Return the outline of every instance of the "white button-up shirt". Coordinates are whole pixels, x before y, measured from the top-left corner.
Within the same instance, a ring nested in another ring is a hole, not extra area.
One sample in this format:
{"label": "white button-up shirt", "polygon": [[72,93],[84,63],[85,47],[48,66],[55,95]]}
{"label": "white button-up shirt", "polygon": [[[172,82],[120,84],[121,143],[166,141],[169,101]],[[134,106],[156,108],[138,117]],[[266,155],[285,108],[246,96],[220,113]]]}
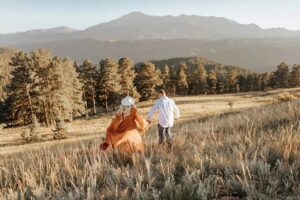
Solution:
{"label": "white button-up shirt", "polygon": [[180,117],[180,113],[179,110],[174,101],[166,96],[163,96],[155,102],[154,106],[151,108],[148,114],[148,120],[150,120],[155,112],[158,110],[159,110],[158,122],[160,126],[165,127],[163,128],[172,127],[174,124],[174,115],[175,113],[175,118],[179,118]]}

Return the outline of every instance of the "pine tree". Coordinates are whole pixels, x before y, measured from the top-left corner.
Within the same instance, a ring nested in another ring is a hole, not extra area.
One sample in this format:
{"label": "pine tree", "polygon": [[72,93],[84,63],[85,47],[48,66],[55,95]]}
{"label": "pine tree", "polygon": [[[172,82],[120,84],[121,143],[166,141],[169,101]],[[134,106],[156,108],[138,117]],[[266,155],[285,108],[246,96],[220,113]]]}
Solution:
{"label": "pine tree", "polygon": [[269,86],[274,89],[279,87],[275,76],[275,72],[273,71],[270,75],[269,82]]}
{"label": "pine tree", "polygon": [[[79,81],[75,66],[73,61],[69,59],[61,59],[57,57],[52,57],[51,53],[47,50],[39,49],[40,50],[31,52],[31,56],[36,74],[34,78],[36,82],[35,83],[39,104],[39,115],[40,121],[45,122],[46,125],[53,124],[57,115],[60,114],[57,112],[63,113],[64,119],[71,121],[73,118],[73,116],[77,116],[81,114],[83,110],[82,93],[82,86]],[[64,75],[68,74],[68,76]]]}
{"label": "pine tree", "polygon": [[167,91],[172,95],[170,96],[176,96],[177,92],[176,90],[177,86],[177,80],[178,80],[177,76],[177,72],[175,68],[175,66],[172,66],[170,69],[170,76],[167,87]]}
{"label": "pine tree", "polygon": [[240,75],[237,76],[237,81],[239,88],[240,91],[242,92],[246,91],[246,80],[245,76],[240,74]]}
{"label": "pine tree", "polygon": [[252,73],[250,74],[248,74],[245,80],[245,85],[246,91],[253,91],[255,86],[253,85],[255,85],[254,80],[254,74]]}
{"label": "pine tree", "polygon": [[59,112],[65,120],[72,120],[73,116],[77,116],[81,114],[83,110],[82,93],[82,86],[78,79],[78,75],[74,66],[74,62],[69,59],[61,59],[57,57],[52,57],[50,51],[42,49],[28,53],[20,52],[13,56],[10,64],[12,67],[12,80],[8,86],[8,97],[6,105],[10,107],[10,114],[17,125],[18,124],[23,123],[24,125],[31,124],[33,118],[36,118],[38,122],[48,125],[53,124]]}
{"label": "pine tree", "polygon": [[[57,57],[53,57],[49,65],[49,73],[48,77],[50,86],[48,98],[49,106],[49,113],[51,124],[54,124],[56,119],[58,115],[61,115],[64,120],[72,121],[73,116],[82,115],[84,108],[84,104],[82,100],[82,86],[79,81],[78,76],[75,69],[74,64],[71,60],[67,59],[62,59]],[[65,74],[69,74],[66,78]]]}
{"label": "pine tree", "polygon": [[179,67],[177,78],[177,88],[178,94],[182,95],[186,95],[188,92],[188,88],[189,88],[187,79],[187,75],[186,70],[187,72],[187,67],[185,63],[181,63],[180,62]]}
{"label": "pine tree", "polygon": [[63,119],[69,119],[71,118],[72,110],[72,105],[70,101],[68,88],[70,85],[70,83],[68,83],[68,79],[64,76],[65,72],[63,62],[61,58],[55,57],[54,57],[49,65],[49,71],[52,73],[49,75],[50,83],[50,87],[51,87],[49,95],[50,108],[51,124],[54,124],[57,117],[57,116],[62,115]]}
{"label": "pine tree", "polygon": [[195,68],[192,73],[190,80],[189,88],[190,88],[192,94],[203,94],[207,92],[207,78],[206,71],[204,65],[200,64],[197,64]]}
{"label": "pine tree", "polygon": [[215,70],[211,70],[208,74],[207,81],[210,93],[213,94],[217,93],[216,92],[217,86],[217,75]]}
{"label": "pine tree", "polygon": [[95,65],[89,60],[84,60],[82,65],[77,70],[79,74],[79,78],[81,82],[83,85],[83,98],[86,103],[86,113],[88,113],[87,109],[91,106],[93,109],[93,113],[96,114],[96,96],[97,76],[97,69]]}
{"label": "pine tree", "polygon": [[31,58],[25,52],[20,52],[13,56],[10,64],[13,68],[12,72],[12,79],[9,86],[8,85],[9,94],[11,102],[11,114],[14,120],[20,121],[20,119],[23,123],[25,125],[30,123],[37,110],[37,97],[35,89],[35,72],[33,63]]}
{"label": "pine tree", "polygon": [[255,73],[253,74],[254,76],[254,91],[260,91],[261,89],[261,84],[262,80],[261,82],[261,76],[259,74]]}
{"label": "pine tree", "polygon": [[237,70],[234,68],[232,68],[229,72],[227,78],[227,85],[228,83],[227,87],[229,92],[237,92],[236,88],[240,86],[237,86]]}
{"label": "pine tree", "polygon": [[10,55],[6,54],[0,54],[0,103],[4,102],[7,97],[7,95],[6,88],[9,83],[11,78],[10,73],[10,68],[9,63],[10,59]]}
{"label": "pine tree", "polygon": [[275,85],[276,83],[275,87],[284,88],[288,87],[289,75],[289,66],[283,62],[281,63],[277,66],[277,70],[274,72],[275,80]]}
{"label": "pine tree", "polygon": [[265,72],[266,73],[260,74],[261,79],[260,77],[261,81],[261,90],[263,90],[263,91],[267,89],[269,87],[270,77],[269,73]]}
{"label": "pine tree", "polygon": [[36,84],[38,100],[40,109],[39,110],[39,114],[42,122],[43,122],[48,126],[51,122],[49,114],[50,107],[49,96],[51,87],[50,82],[49,76],[50,74],[49,68],[50,62],[51,62],[53,57],[50,52],[49,50],[41,49],[39,49],[39,50],[31,52],[31,56],[36,73],[34,79],[36,80]]}
{"label": "pine tree", "polygon": [[119,93],[121,89],[120,80],[120,75],[118,72],[118,65],[114,60],[110,59],[105,59],[100,62],[99,79],[98,85],[99,91],[99,95],[100,99],[103,103],[106,110],[107,112],[108,110],[108,104],[111,102],[115,110],[116,105],[116,101]]}
{"label": "pine tree", "polygon": [[170,69],[168,65],[164,65],[163,69],[162,67],[161,77],[163,84],[162,86],[164,90],[168,90],[168,88],[170,80]]}
{"label": "pine tree", "polygon": [[225,77],[221,74],[219,74],[217,78],[217,91],[219,94],[223,94],[225,91]]}
{"label": "pine tree", "polygon": [[149,62],[145,62],[141,64],[138,70],[138,73],[135,80],[135,84],[141,96],[141,101],[145,101],[154,98],[156,95],[156,91],[157,87],[162,85],[162,82],[159,76],[159,74],[157,74],[156,68],[154,64]]}
{"label": "pine tree", "polygon": [[294,65],[292,69],[289,83],[290,87],[300,87],[300,65]]}
{"label": "pine tree", "polygon": [[162,73],[160,69],[158,68],[156,68],[155,72],[158,76],[159,80],[158,79],[159,83],[159,86],[157,86],[157,89],[161,89],[163,84],[163,80],[161,79],[161,75]]}
{"label": "pine tree", "polygon": [[4,71],[1,65],[0,66],[0,102],[3,102],[6,97],[5,90],[6,85],[5,85],[4,81],[5,83],[4,78]]}
{"label": "pine tree", "polygon": [[81,116],[84,111],[83,93],[82,89],[83,85],[82,84],[79,80],[79,76],[74,65],[73,61],[67,58],[65,58],[62,62],[63,68],[64,70],[64,74],[68,74],[66,81],[67,84],[65,86],[67,91],[69,102],[71,107],[70,116],[69,120],[72,120],[73,116]]}
{"label": "pine tree", "polygon": [[136,76],[133,63],[129,58],[125,57],[120,59],[119,60],[119,71],[121,78],[121,82],[120,80],[121,87],[120,94],[124,97],[128,95],[132,96],[133,97],[137,100],[139,100],[140,96],[140,95],[137,91],[136,87],[134,85],[134,80]]}

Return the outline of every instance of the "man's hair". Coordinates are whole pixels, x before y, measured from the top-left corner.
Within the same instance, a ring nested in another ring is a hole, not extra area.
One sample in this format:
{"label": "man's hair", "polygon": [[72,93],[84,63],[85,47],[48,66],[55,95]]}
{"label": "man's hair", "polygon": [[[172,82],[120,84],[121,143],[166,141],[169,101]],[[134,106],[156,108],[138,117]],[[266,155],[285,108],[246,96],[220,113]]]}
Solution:
{"label": "man's hair", "polygon": [[166,93],[164,89],[160,89],[158,92],[159,94],[166,95]]}

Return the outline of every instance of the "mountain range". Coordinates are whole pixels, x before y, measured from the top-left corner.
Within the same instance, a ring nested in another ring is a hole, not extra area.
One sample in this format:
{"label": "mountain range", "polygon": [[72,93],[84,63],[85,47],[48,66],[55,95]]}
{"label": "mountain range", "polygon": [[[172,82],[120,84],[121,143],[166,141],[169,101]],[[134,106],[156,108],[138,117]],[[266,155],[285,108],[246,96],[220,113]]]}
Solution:
{"label": "mountain range", "polygon": [[218,17],[208,17],[192,15],[168,16],[154,16],[148,15],[138,12],[134,12],[111,21],[103,23],[81,30],[76,30],[65,26],[48,29],[40,29],[8,34],[0,34],[0,45],[10,46],[25,50],[31,50],[37,48],[47,48],[53,51],[53,53],[62,56],[67,56],[72,58],[79,62],[86,58],[89,58],[96,62],[105,57],[119,58],[127,55],[137,61],[187,56],[202,56],[226,64],[243,66],[253,70],[262,71],[268,70],[280,62],[285,61],[290,64],[296,63],[300,63],[300,58],[297,53],[300,49],[300,31],[294,31],[281,28],[264,29],[254,24],[241,24],[229,19]]}

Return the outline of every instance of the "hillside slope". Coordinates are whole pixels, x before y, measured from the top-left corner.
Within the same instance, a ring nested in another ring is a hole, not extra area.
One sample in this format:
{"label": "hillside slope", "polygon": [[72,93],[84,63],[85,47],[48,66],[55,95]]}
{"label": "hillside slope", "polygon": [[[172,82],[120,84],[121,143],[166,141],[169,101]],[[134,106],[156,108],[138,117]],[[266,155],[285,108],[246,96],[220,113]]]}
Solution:
{"label": "hillside slope", "polygon": [[27,51],[38,48],[45,48],[49,49],[56,55],[72,58],[78,62],[82,62],[85,58],[90,58],[93,62],[98,63],[101,59],[109,57],[117,59],[121,57],[127,56],[138,62],[146,60],[155,60],[166,59],[174,57],[185,57],[198,56],[207,58],[214,61],[228,65],[235,65],[242,66],[255,71],[269,71],[274,69],[277,64],[283,61],[292,65],[296,63],[300,63],[300,58],[298,54],[300,50],[300,38],[292,39],[263,39],[219,40],[215,41],[193,40],[184,39],[162,40],[148,40],[116,41],[103,41],[91,39],[84,39],[68,40],[42,43],[38,43],[16,46],[19,48]]}
{"label": "hillside slope", "polygon": [[[0,193],[0,198],[9,199],[17,199],[22,195],[28,198],[85,199],[219,199],[299,199],[300,189],[299,185],[300,151],[299,121],[300,117],[300,100],[287,103],[270,105],[251,109],[187,121],[183,123],[177,123],[173,130],[174,136],[174,144],[172,152],[156,146],[156,131],[146,134],[146,151],[144,155],[136,155],[130,156],[117,151],[109,150],[105,153],[98,150],[99,142],[93,139],[81,143],[53,148],[44,148],[34,152],[25,152],[21,154],[6,155],[0,159],[1,172]],[[20,187],[15,187],[16,183]]]}

